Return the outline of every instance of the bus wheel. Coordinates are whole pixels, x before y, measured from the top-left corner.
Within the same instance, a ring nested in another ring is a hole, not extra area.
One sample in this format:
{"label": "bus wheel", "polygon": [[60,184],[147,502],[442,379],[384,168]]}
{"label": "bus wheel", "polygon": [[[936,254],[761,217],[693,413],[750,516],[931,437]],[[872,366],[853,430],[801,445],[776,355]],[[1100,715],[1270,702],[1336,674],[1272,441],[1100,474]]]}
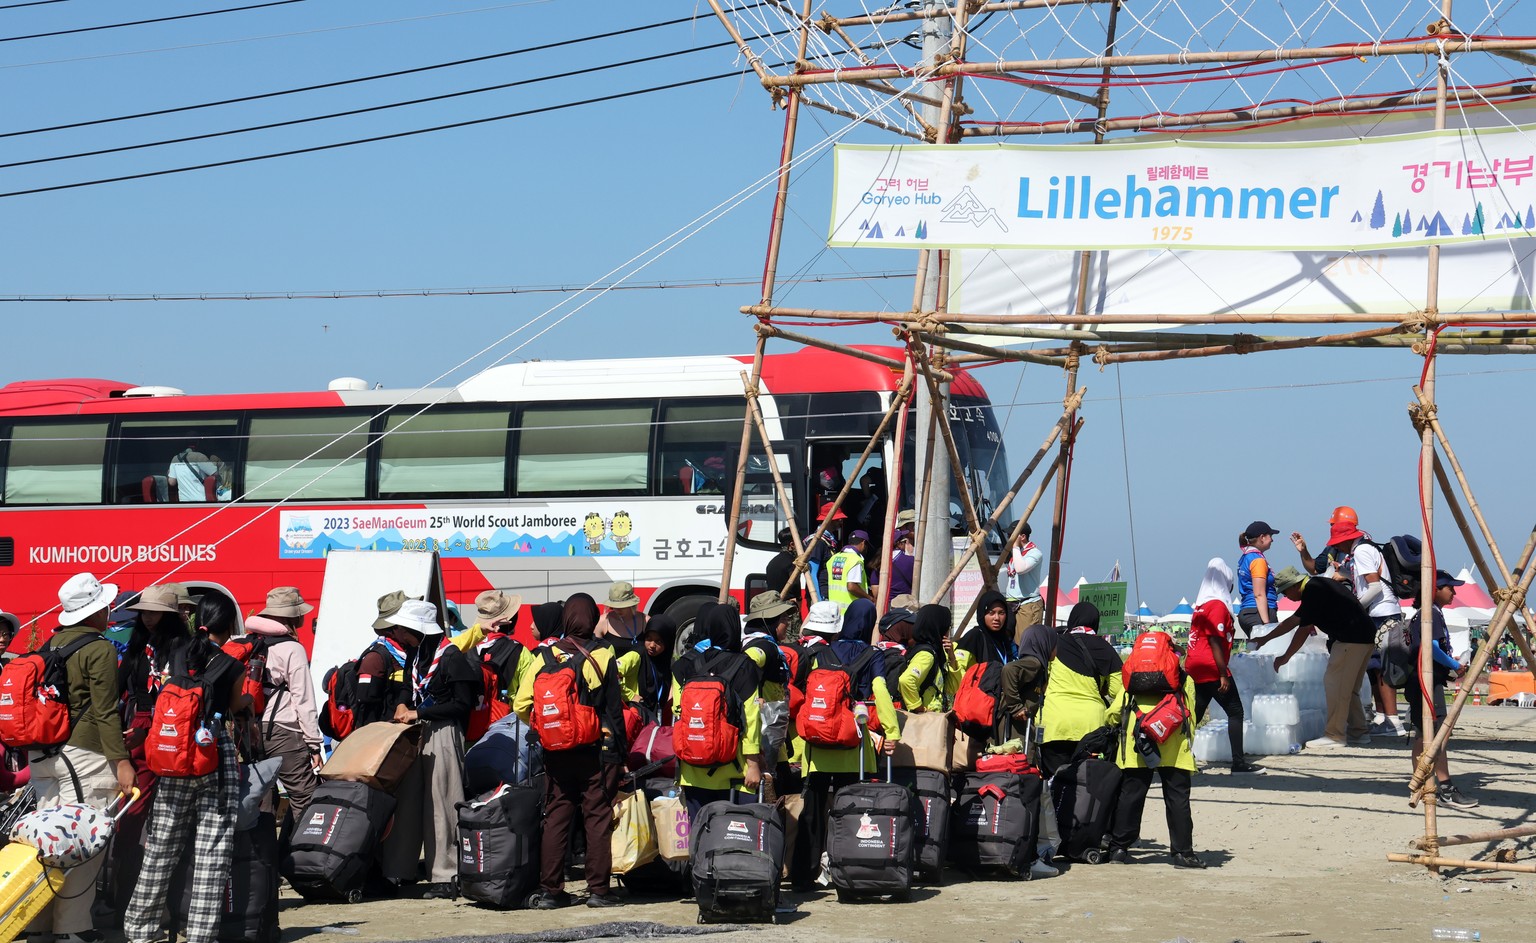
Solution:
{"label": "bus wheel", "polygon": [[690,595],[677,600],[667,607],[664,613],[667,617],[673,620],[677,627],[676,641],[673,652],[687,652],[700,637],[695,631],[696,617],[703,606],[717,601],[715,597],[700,595]]}

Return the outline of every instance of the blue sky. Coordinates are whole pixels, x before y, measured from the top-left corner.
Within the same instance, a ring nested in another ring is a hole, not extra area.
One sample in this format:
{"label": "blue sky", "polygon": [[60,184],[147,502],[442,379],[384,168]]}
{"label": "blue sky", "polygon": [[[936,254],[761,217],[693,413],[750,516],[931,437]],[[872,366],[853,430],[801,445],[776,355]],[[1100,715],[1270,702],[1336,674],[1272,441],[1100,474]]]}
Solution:
{"label": "blue sky", "polygon": [[[4,296],[567,285],[609,280],[608,272],[773,172],[783,120],[754,80],[730,80],[380,143],[183,174],[1,199]],[[1256,517],[1322,544],[1331,507],[1351,503],[1377,537],[1416,529],[1415,441],[1403,411],[1419,361],[1403,352],[1297,352],[1085,372],[1088,420],[1074,475],[1064,579],[1101,578],[1117,560],[1155,610],[1194,593],[1207,557],[1233,553],[1235,533]],[[247,12],[0,44],[0,81],[7,86],[0,133],[315,84],[565,40],[693,14],[693,3],[310,0]],[[422,384],[558,303],[560,295],[372,300],[8,305],[6,379],[96,375],[204,392],[311,389],[344,374],[403,388]],[[0,169],[0,193],[231,159],[496,115],[677,82],[742,68],[732,48],[716,48],[586,75],[366,115],[139,151]],[[5,140],[4,163],[192,135],[525,79],[724,42],[712,18],[539,53],[251,103]],[[751,287],[606,294],[535,340],[524,329],[490,356],[559,358],[747,352],[754,337],[738,306],[756,300]],[[1446,359],[1441,413],[1512,561],[1523,539],[1529,423],[1511,417],[1532,388],[1525,357]],[[638,281],[750,277],[761,270],[771,193],[764,189],[633,277]],[[909,254],[824,250],[828,158],[798,170],[781,273],[906,270]],[[1062,377],[1050,369],[998,366],[983,374],[1015,455],[1029,452],[1059,411]],[[100,0],[71,1],[0,12],[0,38],[227,6],[181,2],[131,6]],[[789,287],[782,303],[881,309],[909,305],[906,281]],[[803,153],[842,122],[809,112],[801,136]],[[1471,561],[1457,539],[1440,549],[1452,569]],[[885,329],[846,328],[839,339],[885,341]],[[1126,495],[1128,465],[1136,541],[1133,549]]]}

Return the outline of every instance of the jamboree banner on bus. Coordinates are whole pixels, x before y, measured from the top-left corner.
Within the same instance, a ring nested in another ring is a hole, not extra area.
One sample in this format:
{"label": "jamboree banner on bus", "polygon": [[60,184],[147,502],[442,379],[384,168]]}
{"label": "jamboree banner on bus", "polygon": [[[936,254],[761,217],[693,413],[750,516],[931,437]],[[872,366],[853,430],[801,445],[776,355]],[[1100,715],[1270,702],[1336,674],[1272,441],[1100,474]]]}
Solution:
{"label": "jamboree banner on bus", "polygon": [[836,145],[829,246],[882,248],[1320,250],[1384,249],[1519,238],[1536,234],[1536,125],[1391,135],[1364,139],[1237,143],[1197,139],[1087,145]]}
{"label": "jamboree banner on bus", "polygon": [[[444,557],[522,557],[527,558],[640,556],[642,535],[636,519],[624,505],[609,501],[574,507],[450,507],[293,510],[280,512],[279,556],[284,559],[321,559],[332,549],[407,550],[434,550]],[[647,533],[657,557],[677,543],[701,545],[688,556],[702,556],[704,541]],[[718,526],[709,533],[710,551],[717,536],[723,544]]]}

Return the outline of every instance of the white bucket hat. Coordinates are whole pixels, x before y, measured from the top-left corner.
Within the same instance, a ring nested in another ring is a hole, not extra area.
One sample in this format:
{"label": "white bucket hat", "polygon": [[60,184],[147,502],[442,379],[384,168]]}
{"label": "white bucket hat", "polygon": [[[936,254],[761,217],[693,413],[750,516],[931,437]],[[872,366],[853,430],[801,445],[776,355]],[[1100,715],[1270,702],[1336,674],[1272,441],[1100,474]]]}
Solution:
{"label": "white bucket hat", "polygon": [[58,620],[61,626],[72,626],[78,624],[100,609],[110,606],[119,591],[117,585],[110,583],[102,583],[90,572],[75,574],[61,587],[58,593],[62,609]]}
{"label": "white bucket hat", "polygon": [[843,626],[843,614],[837,603],[829,600],[824,600],[813,604],[809,609],[806,619],[802,625],[802,632],[811,632],[819,635],[835,637],[840,634]]}
{"label": "white bucket hat", "polygon": [[424,600],[406,599],[397,611],[385,617],[390,624],[428,635],[442,634],[445,630],[438,620],[438,609],[435,604]]}

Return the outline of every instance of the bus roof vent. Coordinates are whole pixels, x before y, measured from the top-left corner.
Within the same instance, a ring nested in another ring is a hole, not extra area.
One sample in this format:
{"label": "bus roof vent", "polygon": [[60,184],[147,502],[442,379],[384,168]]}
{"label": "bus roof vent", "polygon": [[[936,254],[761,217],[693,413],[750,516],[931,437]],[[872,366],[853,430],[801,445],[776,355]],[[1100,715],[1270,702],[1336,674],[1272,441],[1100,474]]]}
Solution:
{"label": "bus roof vent", "polygon": [[138,386],[123,391],[121,395],[126,398],[172,397],[186,395],[182,389],[166,386]]}
{"label": "bus roof vent", "polygon": [[355,377],[341,377],[332,380],[328,385],[328,390],[334,392],[357,392],[369,390],[369,386],[366,380]]}

